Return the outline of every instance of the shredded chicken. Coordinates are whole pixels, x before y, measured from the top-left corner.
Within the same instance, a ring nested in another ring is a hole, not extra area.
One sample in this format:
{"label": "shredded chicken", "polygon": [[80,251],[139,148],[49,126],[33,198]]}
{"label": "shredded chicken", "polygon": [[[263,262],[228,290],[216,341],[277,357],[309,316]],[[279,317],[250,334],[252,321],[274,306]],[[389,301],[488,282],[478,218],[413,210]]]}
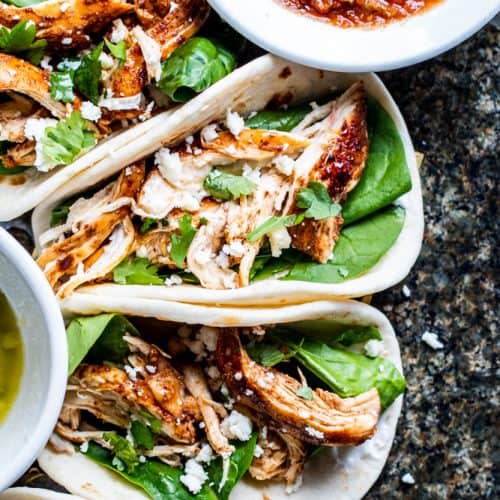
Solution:
{"label": "shredded chicken", "polygon": [[336,395],[318,388],[313,391],[313,398],[309,400],[299,397],[296,393],[302,384],[289,376],[274,369],[261,366],[250,359],[241,344],[237,330],[233,329],[223,329],[219,334],[216,356],[217,365],[228,388],[237,401],[267,415],[280,426],[280,431],[289,433],[305,442],[330,446],[359,444],[374,435],[381,409],[378,391],[374,389],[355,397],[343,399]]}
{"label": "shredded chicken", "polygon": [[[362,175],[368,154],[368,140],[366,118],[366,101],[363,84],[359,82],[345,92],[336,102],[330,114],[322,123],[326,130],[321,139],[313,143],[296,162],[298,173],[296,184],[296,191],[312,181],[321,182],[325,186],[333,201],[340,203],[344,202],[348,193],[355,187]],[[307,219],[297,226],[290,228],[294,247],[322,263],[327,262],[330,258],[344,221],[341,216],[321,220]],[[295,210],[294,204],[290,203],[288,209]]]}
{"label": "shredded chicken", "polygon": [[227,439],[223,434],[220,427],[220,422],[216,411],[214,408],[214,402],[210,392],[202,370],[197,366],[193,365],[186,365],[183,369],[184,381],[189,392],[195,397],[200,409],[205,425],[205,430],[209,443],[216,452],[221,455],[229,455],[234,451],[234,447],[230,445]]}
{"label": "shredded chicken", "polygon": [[115,19],[123,15],[134,11],[133,3],[120,0],[52,0],[24,7],[18,7],[0,2],[0,24],[11,28],[21,19],[31,20],[37,26],[37,38],[46,39],[50,43],[67,49],[71,47],[84,47],[90,45],[91,39],[89,35],[100,31]]}

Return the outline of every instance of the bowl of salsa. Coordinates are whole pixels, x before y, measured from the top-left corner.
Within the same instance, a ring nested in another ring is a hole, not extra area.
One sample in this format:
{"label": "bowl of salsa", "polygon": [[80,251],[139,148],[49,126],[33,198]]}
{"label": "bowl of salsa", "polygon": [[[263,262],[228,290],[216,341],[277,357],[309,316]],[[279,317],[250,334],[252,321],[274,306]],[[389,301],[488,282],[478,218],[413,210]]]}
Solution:
{"label": "bowl of salsa", "polygon": [[64,396],[67,374],[67,354],[64,324],[57,302],[43,274],[28,254],[4,229],[0,229],[0,492],[14,482],[32,464],[47,441],[57,420]]}
{"label": "bowl of salsa", "polygon": [[350,72],[364,72],[395,69],[417,63],[435,56],[455,46],[476,32],[498,13],[500,5],[498,0],[482,0],[478,3],[466,0],[239,0],[208,0],[213,8],[231,25],[254,43],[271,52],[298,63],[327,70]]}

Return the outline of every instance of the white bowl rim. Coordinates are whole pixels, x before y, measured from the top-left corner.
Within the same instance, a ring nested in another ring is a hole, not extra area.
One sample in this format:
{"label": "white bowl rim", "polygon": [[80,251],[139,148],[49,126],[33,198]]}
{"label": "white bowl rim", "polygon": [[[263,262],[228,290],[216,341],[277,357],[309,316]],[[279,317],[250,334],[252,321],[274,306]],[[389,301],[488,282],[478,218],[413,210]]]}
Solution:
{"label": "white bowl rim", "polygon": [[50,358],[49,381],[46,398],[43,404],[35,427],[28,440],[23,443],[20,451],[9,464],[3,466],[2,478],[0,476],[0,491],[12,484],[25,472],[38,456],[48,440],[57,421],[65,394],[67,375],[67,346],[65,329],[63,320],[58,303],[45,277],[27,251],[4,229],[0,227],[0,250],[22,276],[30,287],[38,303],[48,325]]}
{"label": "white bowl rim", "polygon": [[[285,43],[283,39],[276,40],[275,36],[281,29],[276,30],[270,34],[268,30],[261,28],[265,15],[258,11],[260,6],[255,5],[253,10],[254,16],[239,8],[249,0],[208,0],[209,4],[223,19],[244,36],[255,44],[272,53],[289,60],[303,65],[326,70],[345,72],[367,72],[392,70],[413,65],[437,56],[451,49],[470,37],[495,17],[500,9],[500,0],[490,0],[487,6],[468,19],[471,20],[471,24],[457,31],[449,30],[443,30],[443,35],[438,43],[423,49],[416,48],[405,56],[393,56],[390,49],[381,57],[376,57],[374,62],[366,63],[356,61],[361,51],[355,49],[348,63],[344,58],[336,59],[330,56],[334,51],[329,52],[328,56],[317,55],[316,51],[310,50],[306,53],[290,44]],[[437,6],[400,22],[390,23],[380,30],[374,29],[374,32],[411,22],[415,18],[422,18],[441,6]],[[315,21],[303,15],[291,12],[294,17],[299,17],[310,23],[327,24],[320,21]],[[283,6],[278,7],[283,11],[283,20],[286,24],[287,8]],[[277,0],[256,0],[273,3]],[[340,28],[333,26],[333,29],[345,31],[345,28]],[[367,32],[371,30],[358,29]],[[367,49],[364,45],[361,50]]]}

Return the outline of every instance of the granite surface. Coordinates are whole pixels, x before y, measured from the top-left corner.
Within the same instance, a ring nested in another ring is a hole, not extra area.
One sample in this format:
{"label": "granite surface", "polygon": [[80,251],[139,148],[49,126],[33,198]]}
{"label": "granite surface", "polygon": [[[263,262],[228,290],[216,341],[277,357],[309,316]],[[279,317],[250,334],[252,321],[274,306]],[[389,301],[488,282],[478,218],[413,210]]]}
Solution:
{"label": "granite surface", "polygon": [[[495,280],[499,273],[498,246],[498,174],[497,165],[499,130],[500,31],[493,27],[488,27],[460,46],[435,60],[402,70],[385,73],[381,75],[402,110],[417,149],[426,155],[421,171],[425,205],[426,229],[423,251],[413,271],[404,283],[375,297],[373,303],[387,314],[399,335],[408,385],[408,390],[392,452],[382,475],[367,497],[371,499],[404,498],[427,499],[500,497],[500,489],[495,489],[493,464],[499,462],[499,453],[495,443],[495,421],[498,414],[498,393],[495,389],[495,344],[498,340],[498,291]],[[434,350],[420,340],[425,331],[435,332],[444,344],[444,349]],[[39,470],[33,468],[22,480],[33,486],[47,484]],[[12,231],[30,247],[29,240],[18,221]],[[400,478],[410,472],[415,481],[414,485],[405,484]]]}

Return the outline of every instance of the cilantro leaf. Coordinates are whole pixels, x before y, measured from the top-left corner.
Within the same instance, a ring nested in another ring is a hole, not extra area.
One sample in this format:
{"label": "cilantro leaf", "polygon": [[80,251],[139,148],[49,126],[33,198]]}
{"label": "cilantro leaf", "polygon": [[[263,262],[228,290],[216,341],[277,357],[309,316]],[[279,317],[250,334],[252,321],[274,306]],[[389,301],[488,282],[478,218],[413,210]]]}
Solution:
{"label": "cilantro leaf", "polygon": [[133,257],[121,262],[113,271],[113,278],[114,282],[124,285],[130,284],[153,285],[160,285],[164,283],[164,281],[158,274],[158,267],[150,262],[147,258]]}
{"label": "cilantro leaf", "polygon": [[179,224],[180,234],[173,234],[171,238],[171,247],[170,256],[177,266],[179,268],[183,268],[185,259],[190,245],[196,233],[196,229],[192,225],[192,217],[188,214],[184,214],[182,219]]}
{"label": "cilantro leaf", "polygon": [[163,226],[168,226],[168,219],[158,219],[150,217],[146,217],[143,221],[139,229],[140,234],[143,235],[145,234],[152,229],[155,224],[159,223]]}
{"label": "cilantro leaf", "polygon": [[272,216],[251,232],[247,234],[246,239],[252,243],[255,243],[265,235],[276,230],[284,227],[288,227],[296,224],[300,217],[295,215],[289,215],[285,216]]}
{"label": "cilantro leaf", "polygon": [[90,53],[83,57],[81,63],[75,71],[73,80],[75,85],[79,92],[89,99],[93,104],[97,105],[99,98],[99,85],[102,68],[99,58],[102,52],[103,44],[101,41]]}
{"label": "cilantro leaf", "polygon": [[123,40],[116,44],[114,44],[105,38],[104,40],[105,44],[109,51],[120,63],[124,63],[126,60],[126,54],[128,47],[127,43]]}
{"label": "cilantro leaf", "polygon": [[133,472],[140,462],[136,451],[130,442],[125,438],[113,432],[103,433],[103,437],[112,447],[112,451],[114,455],[120,462],[115,462],[118,468],[120,465],[125,467],[128,472]]}
{"label": "cilantro leaf", "polygon": [[70,103],[75,100],[75,95],[73,91],[74,85],[72,74],[69,72],[60,71],[56,71],[51,73],[50,78],[50,89],[51,97],[56,100],[61,102]]}
{"label": "cilantro leaf", "polygon": [[73,111],[69,117],[65,120],[60,121],[53,127],[47,127],[41,140],[43,147],[43,152],[44,158],[54,165],[66,165],[72,162],[82,152],[96,144],[96,140],[93,133],[87,129],[87,121],[83,119],[79,111]]}
{"label": "cilantro leaf", "polygon": [[0,26],[0,51],[19,56],[29,61],[33,64],[38,64],[42,58],[48,41],[41,39],[35,41],[36,33],[36,24],[29,20],[22,20],[11,29]]}
{"label": "cilantro leaf", "polygon": [[153,448],[154,444],[154,436],[150,428],[139,422],[141,421],[133,420],[130,429],[134,442],[137,447],[143,448],[149,450]]}
{"label": "cilantro leaf", "polygon": [[308,386],[302,386],[296,391],[296,395],[306,400],[311,401],[313,398],[313,393],[312,389]]}
{"label": "cilantro leaf", "polygon": [[242,195],[249,195],[255,190],[256,186],[254,183],[244,176],[226,173],[214,167],[210,172],[205,179],[203,185],[204,189],[208,192],[215,198],[222,200],[232,200],[238,198]]}
{"label": "cilantro leaf", "polygon": [[304,213],[305,218],[312,218],[316,220],[320,220],[331,217],[337,216],[341,211],[341,204],[333,203],[327,190],[323,184],[319,182],[313,181],[309,183],[307,188],[301,188],[296,197],[298,207],[307,209]]}

